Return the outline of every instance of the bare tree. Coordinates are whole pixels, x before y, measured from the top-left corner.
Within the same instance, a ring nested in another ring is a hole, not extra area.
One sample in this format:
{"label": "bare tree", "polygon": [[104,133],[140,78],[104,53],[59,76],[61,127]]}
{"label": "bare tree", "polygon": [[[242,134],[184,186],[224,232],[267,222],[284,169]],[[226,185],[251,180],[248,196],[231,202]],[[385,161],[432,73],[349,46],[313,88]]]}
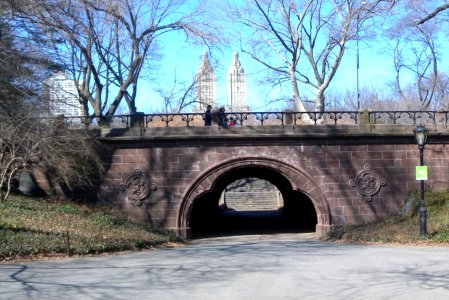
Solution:
{"label": "bare tree", "polygon": [[[15,26],[14,22],[9,13],[8,7],[5,2],[0,2],[0,122],[2,117],[12,117],[20,114],[24,104],[33,101],[37,101],[40,86],[39,79],[42,74],[51,63],[42,55],[36,52],[34,48],[29,45],[28,40],[18,39],[17,34],[18,30]],[[34,111],[39,110],[37,104]]]}
{"label": "bare tree", "polygon": [[12,118],[4,119],[0,124],[0,186],[7,188],[4,194],[0,188],[0,201],[5,200],[9,197],[13,183],[13,179],[17,177],[18,172],[32,168],[37,168],[49,176],[53,182],[61,183],[70,188],[78,187],[94,186],[96,178],[100,176],[103,171],[102,162],[97,151],[99,147],[98,142],[85,131],[67,130],[63,119],[50,124],[42,122],[42,119],[23,115],[19,118]]}
{"label": "bare tree", "polygon": [[[325,107],[325,93],[334,77],[342,59],[348,42],[355,39],[358,31],[362,32],[367,29],[366,21],[380,13],[385,7],[393,5],[395,1],[368,1],[364,4],[359,1],[352,0],[340,1],[322,1],[255,0],[245,7],[234,7],[232,15],[237,16],[236,21],[241,23],[252,31],[248,43],[243,43],[242,50],[275,74],[272,78],[272,84],[290,83],[292,92],[296,107],[300,111],[305,111],[302,95],[300,87],[306,88],[311,87],[315,92],[315,107],[317,111],[323,111]],[[272,58],[274,53],[277,58]]]}
{"label": "bare tree", "polygon": [[444,110],[449,110],[449,77],[445,74],[439,74],[437,83],[436,94],[436,107],[437,107]]}
{"label": "bare tree", "polygon": [[437,15],[446,10],[449,9],[449,3],[445,4],[443,4],[437,7],[432,11],[429,13],[428,13],[417,22],[417,25],[419,25],[423,24],[428,21],[436,17]]}
{"label": "bare tree", "polygon": [[20,171],[33,167],[37,167],[51,175],[58,183],[63,182],[68,186],[82,186],[93,184],[91,180],[100,174],[103,167],[97,153],[98,142],[83,131],[66,131],[63,120],[55,124],[46,122],[36,117],[39,113],[38,91],[47,69],[53,64],[34,47],[30,40],[20,38],[21,28],[16,26],[15,21],[5,5],[5,2],[0,2],[0,128],[0,200],[6,200],[10,194],[13,181]]}
{"label": "bare tree", "polygon": [[[416,22],[417,18],[421,20],[421,15],[429,9],[430,3],[421,1],[408,1],[397,7],[400,11],[402,15],[397,21],[394,26],[389,32],[392,39],[390,46],[393,56],[394,66],[396,74],[395,81],[395,91],[407,108],[412,109],[425,110],[436,107],[440,101],[442,94],[441,88],[444,84],[439,70],[440,46],[438,43],[442,29],[441,24],[437,19],[429,18],[424,22]],[[403,79],[413,77],[412,81]]]}
{"label": "bare tree", "polygon": [[[195,92],[195,87],[197,83],[197,78],[195,77],[190,84],[186,85],[186,82],[178,82],[178,79],[175,78],[173,84],[169,88],[165,87],[161,87],[156,90],[164,101],[164,107],[165,113],[180,113],[187,107],[197,102],[197,96]],[[167,86],[166,84],[163,86]]]}
{"label": "bare tree", "polygon": [[[366,108],[376,111],[385,111],[405,110],[407,109],[414,110],[417,108],[412,105],[411,101],[400,99],[400,100],[389,92],[389,90],[382,86],[372,87],[365,86],[360,89],[360,95],[363,100]],[[342,111],[349,110],[356,110],[357,105],[356,100],[356,96],[353,90],[337,90],[328,94],[328,98],[332,100],[329,105],[330,109]]]}
{"label": "bare tree", "polygon": [[89,105],[93,108],[95,118],[113,115],[123,99],[126,102],[130,113],[136,113],[136,100],[140,75],[145,63],[149,64],[159,59],[157,38],[172,31],[181,31],[185,33],[185,37],[194,41],[215,42],[210,25],[204,18],[204,4],[192,9],[187,0],[166,1],[154,0],[149,1],[143,0],[80,0],[76,1],[64,0],[37,0],[17,8],[24,20],[32,24],[51,41],[55,41],[54,46],[54,53],[72,73],[78,84],[78,90],[83,107],[87,113]]}

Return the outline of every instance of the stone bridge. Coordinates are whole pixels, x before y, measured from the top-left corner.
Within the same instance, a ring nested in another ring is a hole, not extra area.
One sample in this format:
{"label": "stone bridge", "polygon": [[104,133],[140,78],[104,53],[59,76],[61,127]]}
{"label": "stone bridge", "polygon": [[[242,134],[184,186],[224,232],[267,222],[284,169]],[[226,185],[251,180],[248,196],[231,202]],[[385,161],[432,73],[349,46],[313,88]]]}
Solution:
{"label": "stone bridge", "polygon": [[[221,222],[219,201],[222,191],[231,183],[239,179],[253,177],[269,181],[279,189],[285,202],[282,213],[290,217],[293,223],[311,227],[319,237],[336,225],[367,222],[382,219],[400,210],[409,198],[410,192],[419,190],[420,185],[415,179],[415,166],[419,164],[419,151],[413,135],[414,125],[389,125],[381,124],[328,126],[324,125],[290,125],[281,126],[193,127],[131,128],[103,130],[101,140],[110,149],[105,157],[107,172],[97,195],[100,200],[114,204],[127,213],[130,218],[155,227],[170,230],[184,237],[189,237],[203,226],[215,227]],[[429,181],[425,182],[428,188],[442,189],[449,187],[449,153],[446,148],[449,137],[446,126],[426,125],[430,132],[424,158],[425,164],[429,166]]]}

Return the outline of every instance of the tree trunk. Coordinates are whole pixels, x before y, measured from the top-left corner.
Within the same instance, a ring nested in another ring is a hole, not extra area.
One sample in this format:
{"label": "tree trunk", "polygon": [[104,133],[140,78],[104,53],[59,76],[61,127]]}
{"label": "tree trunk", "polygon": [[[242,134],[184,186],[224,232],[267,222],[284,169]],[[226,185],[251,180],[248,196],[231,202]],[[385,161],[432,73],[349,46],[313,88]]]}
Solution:
{"label": "tree trunk", "polygon": [[301,98],[299,94],[299,90],[296,76],[295,75],[294,69],[295,69],[293,65],[291,65],[289,69],[289,72],[290,78],[293,94],[293,98],[297,111],[301,112],[305,112],[306,110],[302,102]]}
{"label": "tree trunk", "polygon": [[324,112],[325,108],[324,105],[325,101],[324,103],[325,98],[324,93],[324,89],[320,88],[317,90],[316,99],[316,111],[319,112]]}

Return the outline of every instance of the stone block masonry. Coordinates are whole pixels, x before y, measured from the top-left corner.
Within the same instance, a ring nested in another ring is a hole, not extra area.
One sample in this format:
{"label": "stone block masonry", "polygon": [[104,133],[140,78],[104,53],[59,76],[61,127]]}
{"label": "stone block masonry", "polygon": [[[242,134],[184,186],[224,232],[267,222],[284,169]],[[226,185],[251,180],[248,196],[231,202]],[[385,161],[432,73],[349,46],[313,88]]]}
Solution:
{"label": "stone block masonry", "polygon": [[[97,194],[99,199],[113,203],[128,213],[129,217],[146,224],[171,230],[182,236],[188,236],[190,213],[198,198],[216,192],[243,174],[260,174],[263,179],[270,181],[280,189],[298,191],[307,196],[313,204],[317,215],[317,235],[322,235],[334,225],[365,222],[381,219],[398,211],[406,202],[411,191],[419,189],[419,183],[415,179],[415,166],[419,164],[419,152],[414,140],[413,127],[390,125],[388,131],[384,125],[379,133],[372,127],[369,132],[356,126],[340,128],[321,126],[288,126],[246,127],[225,129],[214,126],[207,128],[147,128],[143,134],[137,136],[126,131],[112,136],[105,134],[101,137],[102,142],[109,145],[112,151],[104,157],[108,171]],[[425,150],[425,163],[430,168],[428,185],[443,189],[449,187],[447,169],[449,162],[448,146],[449,136],[446,132],[437,132],[430,129],[430,135]]]}

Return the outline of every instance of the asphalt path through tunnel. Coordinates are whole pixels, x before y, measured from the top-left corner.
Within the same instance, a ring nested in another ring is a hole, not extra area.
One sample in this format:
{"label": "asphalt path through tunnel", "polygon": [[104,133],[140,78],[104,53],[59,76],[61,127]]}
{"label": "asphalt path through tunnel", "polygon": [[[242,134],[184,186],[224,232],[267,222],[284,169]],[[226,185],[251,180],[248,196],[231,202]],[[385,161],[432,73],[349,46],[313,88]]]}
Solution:
{"label": "asphalt path through tunnel", "polygon": [[75,258],[47,261],[0,265],[0,299],[234,299],[424,299],[449,299],[449,247],[389,246],[353,245],[318,241],[308,235],[285,235],[263,235],[215,238],[194,241],[188,246],[114,255]]}

